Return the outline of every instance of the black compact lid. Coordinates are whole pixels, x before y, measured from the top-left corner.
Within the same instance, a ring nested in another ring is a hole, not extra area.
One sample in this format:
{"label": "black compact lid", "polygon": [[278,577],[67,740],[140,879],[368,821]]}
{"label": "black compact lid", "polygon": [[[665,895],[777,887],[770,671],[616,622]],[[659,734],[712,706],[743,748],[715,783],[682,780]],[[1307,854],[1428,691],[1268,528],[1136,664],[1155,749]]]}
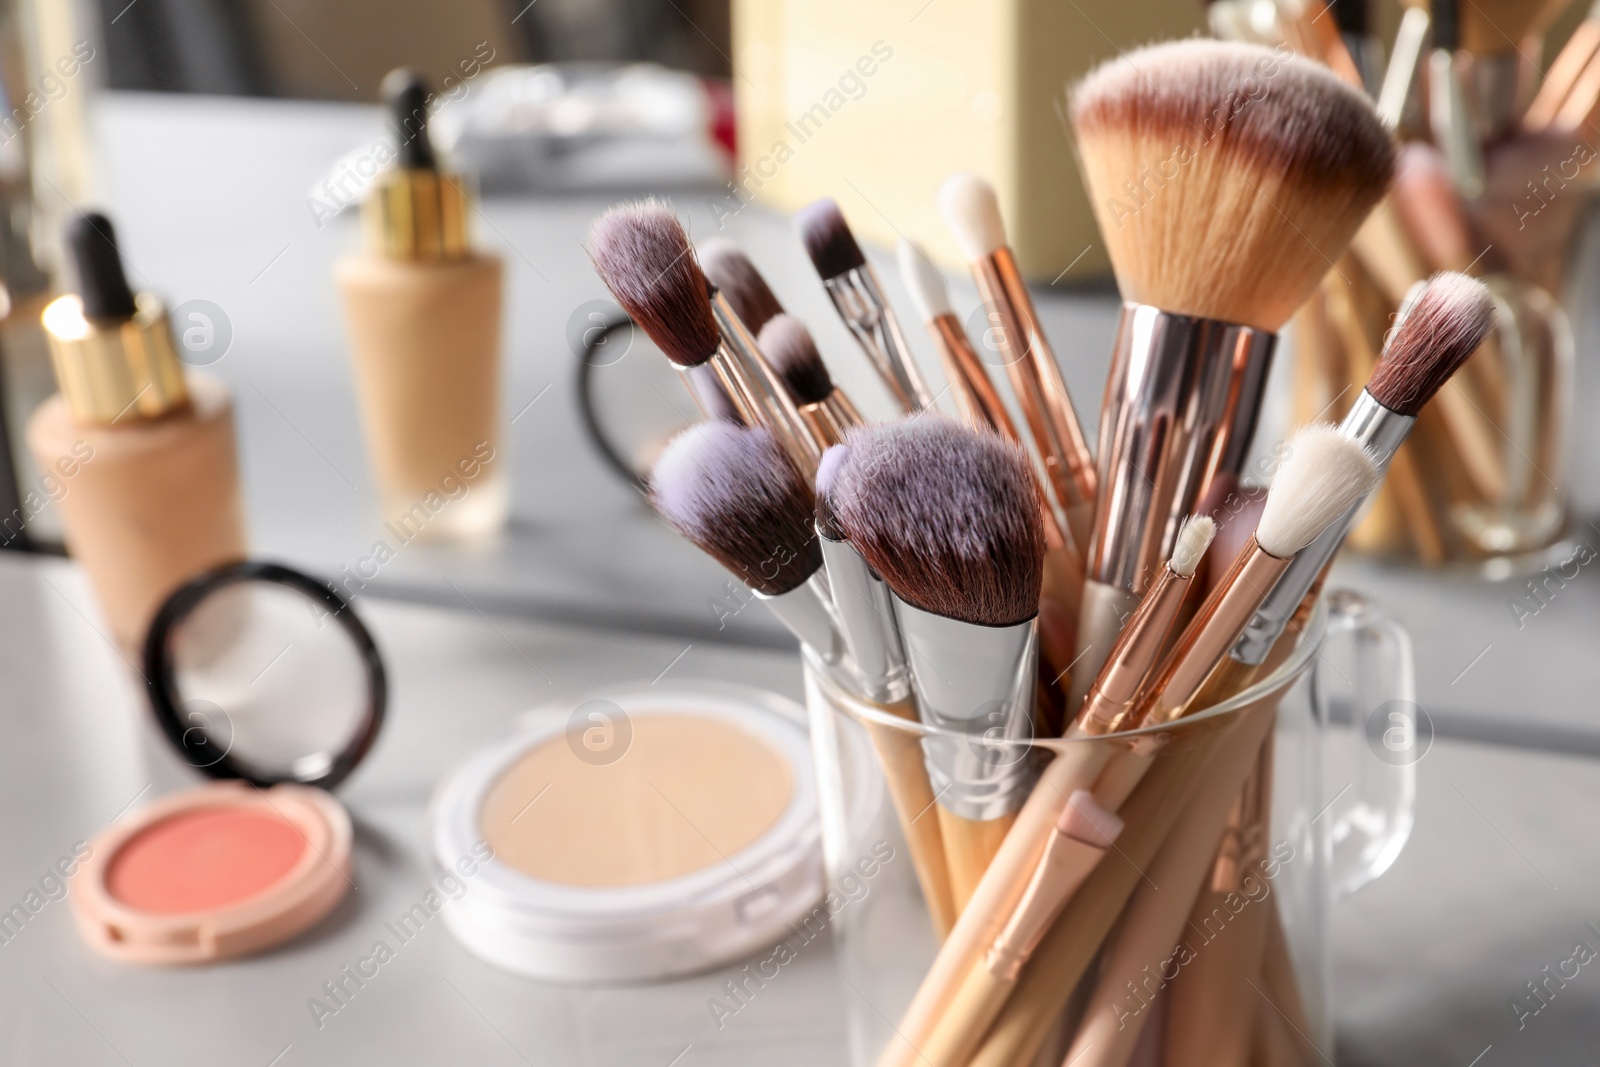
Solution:
{"label": "black compact lid", "polygon": [[174,591],[158,609],[145,639],[144,668],[150,705],[160,728],[185,761],[212,778],[244,780],[263,787],[289,782],[331,789],[349,775],[371,749],[386,713],[387,683],[380,652],[350,603],[326,583],[279,564],[250,561],[223,566],[197,576]]}

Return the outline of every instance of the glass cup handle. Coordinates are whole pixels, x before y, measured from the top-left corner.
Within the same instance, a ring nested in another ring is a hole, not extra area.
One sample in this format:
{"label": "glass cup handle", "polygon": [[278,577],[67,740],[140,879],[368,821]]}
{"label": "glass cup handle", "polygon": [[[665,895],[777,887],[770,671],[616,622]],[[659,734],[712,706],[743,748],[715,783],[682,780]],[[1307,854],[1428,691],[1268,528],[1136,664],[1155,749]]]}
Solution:
{"label": "glass cup handle", "polygon": [[1335,901],[1349,896],[1388,869],[1404,847],[1414,823],[1417,763],[1432,742],[1432,725],[1416,703],[1411,637],[1398,621],[1357,594],[1337,590],[1329,595],[1327,636],[1311,677],[1314,705],[1324,731],[1324,778],[1331,800],[1317,818],[1326,819],[1329,882]]}

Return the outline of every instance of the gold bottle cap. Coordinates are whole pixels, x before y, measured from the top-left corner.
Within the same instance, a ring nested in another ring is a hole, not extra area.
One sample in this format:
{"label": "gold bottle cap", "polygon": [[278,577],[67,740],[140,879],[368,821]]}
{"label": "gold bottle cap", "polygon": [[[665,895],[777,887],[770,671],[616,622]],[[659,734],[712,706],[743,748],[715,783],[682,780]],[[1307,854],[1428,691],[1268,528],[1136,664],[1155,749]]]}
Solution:
{"label": "gold bottle cap", "polygon": [[379,175],[360,210],[368,248],[390,259],[431,262],[466,258],[470,253],[466,221],[471,201],[461,175],[429,168],[390,167]]}
{"label": "gold bottle cap", "polygon": [[138,293],[135,314],[128,318],[93,320],[85,316],[79,295],[62,295],[47,305],[40,317],[48,337],[57,381],[76,421],[103,424],[158,417],[185,405],[188,401],[181,360],[177,354],[164,306],[152,293]]}

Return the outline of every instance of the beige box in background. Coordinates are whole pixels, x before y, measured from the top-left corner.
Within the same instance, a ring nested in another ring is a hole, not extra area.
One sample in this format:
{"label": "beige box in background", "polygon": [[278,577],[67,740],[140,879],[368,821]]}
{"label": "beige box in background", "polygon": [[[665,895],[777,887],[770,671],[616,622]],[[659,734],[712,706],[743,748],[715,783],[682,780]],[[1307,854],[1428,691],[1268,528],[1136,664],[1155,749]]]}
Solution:
{"label": "beige box in background", "polygon": [[1034,278],[1105,276],[1110,268],[1084,193],[1073,151],[1060,117],[1067,87],[1095,64],[1132,45],[1199,32],[1204,12],[1193,0],[733,0],[733,82],[737,99],[740,164],[730,199],[733,208],[751,200],[788,212],[824,195],[837,198],[856,234],[891,247],[900,233],[918,240],[947,267],[963,262],[937,211],[936,194],[941,181],[953,171],[972,170],[995,184],[1021,268]]}

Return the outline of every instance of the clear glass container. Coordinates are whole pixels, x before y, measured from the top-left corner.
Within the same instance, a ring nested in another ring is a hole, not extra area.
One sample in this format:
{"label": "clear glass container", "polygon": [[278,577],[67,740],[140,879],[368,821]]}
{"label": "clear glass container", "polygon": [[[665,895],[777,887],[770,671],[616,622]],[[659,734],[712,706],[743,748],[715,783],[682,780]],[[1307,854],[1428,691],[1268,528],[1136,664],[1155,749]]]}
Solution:
{"label": "clear glass container", "polygon": [[[1159,790],[1188,772],[1190,782],[1202,782],[1210,762],[1251,714],[1271,717],[1270,836],[1258,846],[1276,862],[1251,902],[1285,937],[1268,939],[1259,974],[1269,1000],[1332,1062],[1330,912],[1338,900],[1384,872],[1402,848],[1412,825],[1415,759],[1424,752],[1429,734],[1415,709],[1409,637],[1395,621],[1352,594],[1333,593],[1316,610],[1294,650],[1280,666],[1233,699],[1163,727],[1080,740],[1049,738],[1019,741],[989,739],[992,758],[1001,761],[1081,758],[1094,745],[1116,752],[1156,751],[1141,788]],[[898,737],[934,747],[973,740],[907,720],[843,692],[816,664],[807,664],[807,702],[820,784],[830,895],[831,924],[854,1066],[892,1062],[883,1051],[898,1039],[905,1014],[937,951],[939,943],[880,758]],[[1042,947],[1023,973],[1013,1001],[1028,982],[1060,984],[1060,1008],[1047,1011],[1048,1028],[1017,1063],[1061,1064],[1097,979],[1093,965],[1055,974],[1043,970]],[[1140,864],[1139,840],[1165,831],[1140,832],[1134,816],[1153,811],[1177,818],[1193,793],[1169,790],[1158,806],[1143,805],[1137,788],[1121,809],[1130,821],[1099,867]],[[1121,883],[1129,894],[1139,886],[1139,873],[1126,872]],[[1078,894],[1090,894],[1093,873]],[[1077,915],[1070,904],[1062,923]]]}

